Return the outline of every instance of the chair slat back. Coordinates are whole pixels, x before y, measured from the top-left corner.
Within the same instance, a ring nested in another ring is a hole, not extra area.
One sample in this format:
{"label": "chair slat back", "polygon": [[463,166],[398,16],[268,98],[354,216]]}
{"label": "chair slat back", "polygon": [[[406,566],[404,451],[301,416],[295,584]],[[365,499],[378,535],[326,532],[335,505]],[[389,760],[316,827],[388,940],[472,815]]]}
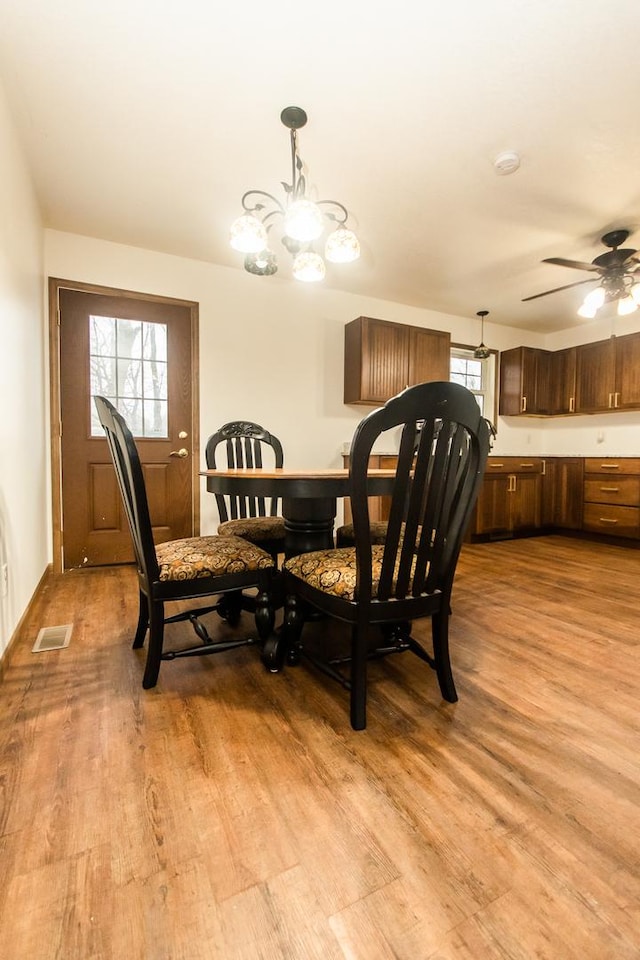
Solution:
{"label": "chair slat back", "polygon": [[111,402],[102,396],[95,396],[94,399],[100,421],[104,429],[119,486],[120,492],[132,539],[138,569],[142,576],[150,583],[157,579],[159,572],[154,543],[143,472],[134,438],[124,419]]}
{"label": "chair slat back", "polygon": [[[269,460],[275,468],[283,466],[283,450],[279,439],[258,424],[246,421],[234,421],[225,424],[208,439],[205,451],[207,469],[222,469],[263,468],[263,452],[268,454]],[[277,498],[235,496],[216,494],[216,499],[221,522],[232,519],[261,516],[277,516],[279,502]]]}
{"label": "chair slat back", "polygon": [[[480,486],[489,449],[489,430],[472,393],[462,386],[447,382],[431,382],[409,388],[364,419],[355,432],[351,449],[350,483],[357,565],[356,599],[360,602],[417,599],[434,592],[450,590],[463,538]],[[372,590],[372,564],[367,469],[373,444],[386,430],[402,427],[380,578],[375,595]]]}

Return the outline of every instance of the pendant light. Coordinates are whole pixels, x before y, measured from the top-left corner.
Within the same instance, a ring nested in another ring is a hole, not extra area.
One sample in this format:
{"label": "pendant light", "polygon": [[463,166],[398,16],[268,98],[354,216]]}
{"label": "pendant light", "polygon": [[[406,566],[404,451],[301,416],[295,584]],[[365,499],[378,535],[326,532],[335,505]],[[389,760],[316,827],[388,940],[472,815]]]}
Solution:
{"label": "pendant light", "polygon": [[475,349],[473,354],[474,358],[480,360],[487,359],[490,355],[490,350],[484,345],[484,318],[489,314],[489,310],[479,310],[476,315],[481,318],[481,333],[480,344]]}

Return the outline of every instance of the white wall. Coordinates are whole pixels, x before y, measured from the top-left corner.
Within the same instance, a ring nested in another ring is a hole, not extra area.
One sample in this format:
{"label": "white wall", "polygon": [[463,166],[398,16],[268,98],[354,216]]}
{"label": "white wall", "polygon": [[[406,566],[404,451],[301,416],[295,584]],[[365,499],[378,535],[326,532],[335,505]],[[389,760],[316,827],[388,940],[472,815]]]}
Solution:
{"label": "white wall", "polygon": [[[282,439],[288,467],[339,467],[343,444],[350,440],[356,424],[371,408],[343,404],[344,325],[361,314],[448,331],[457,342],[476,343],[479,337],[479,320],[464,319],[283,279],[252,276],[246,272],[65,233],[49,230],[45,232],[45,265],[49,276],[192,300],[200,303],[200,341],[201,441],[228,419],[247,418],[261,423]],[[500,350],[521,343],[522,332],[485,323],[485,341]],[[217,521],[213,496],[202,495],[202,531],[213,532]],[[500,452],[506,453],[510,444],[521,442],[517,432],[508,424],[500,438]],[[541,338],[530,335],[528,343],[542,345]]]}
{"label": "white wall", "polygon": [[18,143],[3,92],[0,87],[0,345],[0,536],[0,565],[8,565],[8,589],[4,597],[0,588],[0,657],[4,651],[46,567],[50,554],[50,537],[47,436],[44,393],[45,375],[43,301],[43,230],[36,200],[27,168]]}

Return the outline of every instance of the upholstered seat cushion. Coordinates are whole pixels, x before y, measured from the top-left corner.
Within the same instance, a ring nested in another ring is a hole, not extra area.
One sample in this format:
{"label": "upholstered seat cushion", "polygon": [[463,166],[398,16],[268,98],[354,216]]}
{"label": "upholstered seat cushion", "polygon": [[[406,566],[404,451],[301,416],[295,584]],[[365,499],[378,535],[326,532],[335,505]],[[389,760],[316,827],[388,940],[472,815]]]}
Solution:
{"label": "upholstered seat cushion", "polygon": [[[321,551],[317,551],[298,555],[286,561],[283,568],[311,586],[324,592],[350,601],[354,600],[356,583],[356,555],[355,548],[346,547]],[[373,545],[372,550],[372,596],[376,595],[380,579],[384,549],[383,545]]]}
{"label": "upholstered seat cushion", "polygon": [[253,517],[241,518],[225,521],[218,526],[218,534],[225,537],[233,535],[258,544],[265,541],[271,541],[285,538],[284,519],[279,516]]}
{"label": "upholstered seat cushion", "polygon": [[[336,543],[338,547],[349,546],[353,546],[355,542],[354,525],[351,523],[339,527],[336,532]],[[386,521],[371,521],[370,526],[371,544],[380,545],[385,543],[388,525]]]}
{"label": "upholstered seat cushion", "polygon": [[259,547],[237,536],[209,536],[180,539],[161,543],[156,546],[156,554],[160,570],[160,581],[184,580],[246,572],[250,572],[273,567],[274,562],[271,556]]}

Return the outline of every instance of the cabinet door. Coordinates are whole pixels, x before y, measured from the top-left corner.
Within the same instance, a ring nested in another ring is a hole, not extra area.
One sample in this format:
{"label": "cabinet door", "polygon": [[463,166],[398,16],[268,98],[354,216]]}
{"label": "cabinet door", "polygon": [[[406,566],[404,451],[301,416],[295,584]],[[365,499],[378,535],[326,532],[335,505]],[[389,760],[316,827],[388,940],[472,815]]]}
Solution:
{"label": "cabinet door", "polygon": [[535,530],[541,528],[541,477],[537,475],[523,475],[512,476],[511,490],[508,495],[510,499],[510,526],[515,533],[527,530]]}
{"label": "cabinet door", "polygon": [[550,414],[554,415],[571,414],[575,413],[576,407],[576,347],[570,347],[562,350],[551,352],[549,356],[550,376],[550,394],[549,398]]}
{"label": "cabinet door", "polygon": [[545,411],[548,401],[547,396],[543,397],[541,392],[540,405],[542,409],[538,410],[538,364],[540,355],[546,356],[547,352],[527,347],[519,347],[500,353],[500,388],[499,411],[500,415],[534,415]]}
{"label": "cabinet door", "polygon": [[576,348],[577,363],[576,370],[577,387],[576,392],[576,412],[582,413],[613,409],[614,404],[615,384],[615,341],[611,339],[583,345]]}
{"label": "cabinet door", "polygon": [[579,458],[558,458],[555,463],[555,497],[553,519],[553,525],[562,529],[581,529],[582,523],[583,460]]}
{"label": "cabinet door", "polygon": [[409,360],[407,385],[412,385],[429,381],[448,381],[450,377],[450,337],[448,333],[412,327],[410,331],[408,355]]}
{"label": "cabinet door", "polygon": [[511,530],[509,490],[512,483],[512,477],[504,475],[486,475],[483,481],[475,509],[475,527],[473,532],[478,535],[507,533]]}
{"label": "cabinet door", "polygon": [[640,405],[640,334],[632,334],[615,339],[616,375],[614,405],[615,409],[623,409],[628,408],[637,409]]}
{"label": "cabinet door", "polygon": [[408,360],[409,330],[408,326],[366,317],[360,317],[345,326],[345,358],[344,403],[367,403],[382,404],[407,386],[408,378]]}

